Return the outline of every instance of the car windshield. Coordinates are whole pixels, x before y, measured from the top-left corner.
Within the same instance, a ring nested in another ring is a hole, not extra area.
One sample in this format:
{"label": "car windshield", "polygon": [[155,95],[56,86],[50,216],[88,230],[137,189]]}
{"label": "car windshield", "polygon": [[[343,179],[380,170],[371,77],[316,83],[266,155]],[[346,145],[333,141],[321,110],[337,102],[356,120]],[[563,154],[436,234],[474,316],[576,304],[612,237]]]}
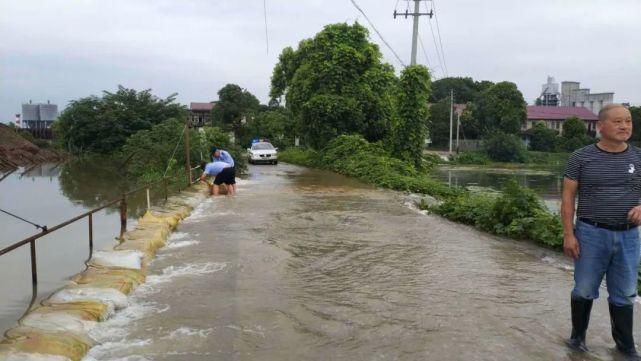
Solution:
{"label": "car windshield", "polygon": [[269,143],[255,143],[257,144],[253,144],[251,149],[254,150],[271,150],[275,148]]}

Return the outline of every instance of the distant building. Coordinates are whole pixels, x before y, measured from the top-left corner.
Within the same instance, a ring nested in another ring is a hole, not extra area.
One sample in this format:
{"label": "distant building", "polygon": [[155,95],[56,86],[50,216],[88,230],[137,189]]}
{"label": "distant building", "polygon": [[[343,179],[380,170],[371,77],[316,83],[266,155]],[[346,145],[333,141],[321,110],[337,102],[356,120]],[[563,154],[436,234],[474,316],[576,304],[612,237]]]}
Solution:
{"label": "distant building", "polygon": [[580,83],[572,81],[565,81],[561,83],[561,106],[572,107],[583,107],[589,109],[592,113],[597,114],[605,105],[613,103],[614,92],[596,93],[590,93],[590,89],[586,88],[580,88]]}
{"label": "distant building", "polygon": [[559,88],[559,84],[555,82],[555,78],[548,76],[547,79],[547,83],[542,85],[542,91],[540,96],[537,100],[537,105],[544,106],[553,106],[555,107],[559,105],[559,95],[560,97]]}
{"label": "distant building", "polygon": [[52,104],[48,101],[46,104],[42,103],[34,104],[31,101],[27,104],[22,104],[22,123],[24,128],[33,129],[49,129],[58,116],[58,107],[56,104]]}
{"label": "distant building", "polygon": [[587,129],[589,133],[594,134],[596,131],[596,123],[598,119],[597,115],[584,107],[576,107],[560,106],[556,107],[546,106],[527,106],[527,120],[522,129],[524,131],[533,127],[537,122],[542,121],[545,123],[547,128],[557,130],[561,135],[563,122],[568,118],[572,117],[576,117],[584,121]]}
{"label": "distant building", "polygon": [[211,112],[214,106],[214,103],[196,102],[190,102],[190,120],[192,125],[196,127],[201,127],[205,125],[210,123],[210,118]]}

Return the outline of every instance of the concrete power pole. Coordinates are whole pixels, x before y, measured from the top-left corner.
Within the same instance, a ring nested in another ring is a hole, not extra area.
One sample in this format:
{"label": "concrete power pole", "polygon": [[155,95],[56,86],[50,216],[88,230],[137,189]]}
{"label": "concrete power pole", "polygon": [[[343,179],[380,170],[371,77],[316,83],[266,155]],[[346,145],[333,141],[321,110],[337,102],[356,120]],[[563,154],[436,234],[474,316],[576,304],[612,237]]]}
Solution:
{"label": "concrete power pole", "polygon": [[453,110],[454,106],[453,99],[453,90],[451,90],[450,105],[450,124],[449,143],[449,153],[452,154],[452,148],[453,142],[452,138],[453,128],[452,130],[453,124]]}
{"label": "concrete power pole", "polygon": [[423,15],[427,15],[431,18],[433,15],[433,11],[426,13],[420,13],[420,0],[414,0],[414,13],[409,13],[407,9],[404,13],[400,13],[395,10],[393,14],[395,19],[397,16],[403,16],[406,18],[409,16],[413,16],[413,26],[412,43],[411,60],[410,64],[415,66],[416,61],[418,34],[419,16]]}

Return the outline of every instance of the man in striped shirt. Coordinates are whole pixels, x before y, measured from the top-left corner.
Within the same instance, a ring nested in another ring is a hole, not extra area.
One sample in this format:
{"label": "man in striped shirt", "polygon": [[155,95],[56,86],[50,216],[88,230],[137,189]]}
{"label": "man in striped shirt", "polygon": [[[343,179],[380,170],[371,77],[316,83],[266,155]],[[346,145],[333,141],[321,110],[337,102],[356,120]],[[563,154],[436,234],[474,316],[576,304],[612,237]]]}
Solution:
{"label": "man in striped shirt", "polygon": [[[632,121],[630,112],[623,106],[610,103],[599,112],[597,127],[601,135],[599,143],[589,145],[574,152],[569,158],[564,177],[561,211],[564,233],[564,253],[574,259],[574,286],[571,295],[572,333],[567,345],[578,351],[587,351],[585,341],[593,300],[599,297],[599,287],[605,275],[607,284],[609,308],[612,327],[612,334],[618,350],[635,360],[641,360],[636,350],[633,337],[633,306],[637,291],[637,280],[640,257],[639,234],[638,226],[641,222],[641,149],[626,144],[632,133]],[[575,200],[577,193],[576,226],[574,226]]]}

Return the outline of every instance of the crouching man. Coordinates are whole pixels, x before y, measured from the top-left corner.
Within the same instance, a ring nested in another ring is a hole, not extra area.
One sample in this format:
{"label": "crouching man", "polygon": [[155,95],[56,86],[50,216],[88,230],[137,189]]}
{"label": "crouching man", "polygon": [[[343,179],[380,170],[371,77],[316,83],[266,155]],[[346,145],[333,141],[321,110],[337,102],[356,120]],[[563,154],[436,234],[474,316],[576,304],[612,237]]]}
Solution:
{"label": "crouching man", "polygon": [[215,177],[212,185],[211,192],[214,196],[220,195],[220,186],[224,183],[227,195],[235,195],[234,191],[235,179],[232,166],[226,162],[214,161],[214,162],[201,164],[201,168],[203,169],[203,173],[200,178],[200,180],[206,182],[208,176]]}

